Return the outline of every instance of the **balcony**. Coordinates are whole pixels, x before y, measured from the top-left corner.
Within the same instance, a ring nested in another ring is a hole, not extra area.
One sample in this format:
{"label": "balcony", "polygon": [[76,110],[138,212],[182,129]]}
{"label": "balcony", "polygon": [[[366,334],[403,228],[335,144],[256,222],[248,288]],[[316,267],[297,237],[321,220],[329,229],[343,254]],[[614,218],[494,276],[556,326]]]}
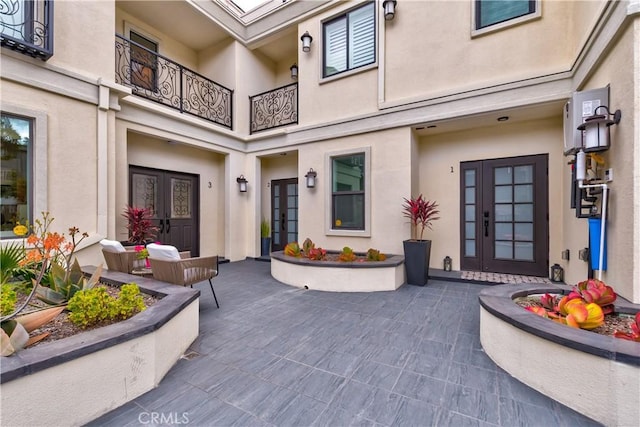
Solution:
{"label": "balcony", "polygon": [[256,95],[250,97],[250,134],[257,132],[298,123],[298,84],[294,83]]}
{"label": "balcony", "polygon": [[137,43],[116,34],[116,82],[132,89],[133,94],[175,109],[183,113],[190,114],[217,124],[232,130],[233,118],[232,112],[233,104],[233,91],[179,64],[152,51]]}
{"label": "balcony", "polygon": [[0,45],[5,47],[36,58],[47,61],[53,54],[53,0],[35,0],[33,1],[2,1],[0,8]]}

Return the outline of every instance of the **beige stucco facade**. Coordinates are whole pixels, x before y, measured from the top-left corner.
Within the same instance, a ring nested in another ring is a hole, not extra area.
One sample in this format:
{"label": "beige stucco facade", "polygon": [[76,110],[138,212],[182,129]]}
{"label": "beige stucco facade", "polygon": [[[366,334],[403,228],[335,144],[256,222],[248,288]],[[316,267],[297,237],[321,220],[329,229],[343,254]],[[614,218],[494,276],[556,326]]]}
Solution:
{"label": "beige stucco facade", "polygon": [[[323,50],[322,24],[366,1],[322,2],[295,0],[286,5],[274,0],[273,10],[265,16],[233,17],[217,2],[56,2],[54,14],[54,54],[47,62],[2,48],[2,112],[36,118],[38,158],[34,172],[33,212],[51,211],[61,232],[73,224],[91,235],[80,255],[82,263],[102,263],[97,241],[105,237],[123,240],[127,234],[121,213],[129,200],[128,172],[131,165],[191,174],[198,177],[200,254],[223,256],[232,261],[260,255],[259,220],[271,216],[271,181],[298,177],[298,236],[334,250],[348,245],[359,251],[373,247],[389,253],[402,253],[402,241],[410,236],[410,226],[400,213],[403,198],[420,194],[439,202],[442,218],[427,235],[433,241],[431,267],[440,269],[444,255],[452,256],[454,269],[461,268],[460,162],[540,154],[548,156],[548,263],[563,265],[567,284],[587,278],[587,264],[578,258],[578,251],[588,246],[587,225],[570,206],[572,156],[563,156],[563,107],[573,92],[609,86],[611,110],[622,110],[622,122],[612,128],[612,148],[604,153],[605,167],[613,169],[608,226],[608,268],[602,278],[626,299],[640,303],[640,50],[640,1],[540,1],[540,17],[477,36],[472,29],[472,1],[400,1],[394,20],[384,21],[380,1],[376,1],[376,63],[329,78],[322,78]],[[158,53],[232,90],[232,129],[131,94],[131,88],[116,83],[115,33],[128,38],[132,29],[158,43]],[[336,232],[331,225],[331,155],[365,151],[368,164],[364,232]],[[298,64],[297,123],[250,134],[249,96],[292,83],[289,66]],[[311,167],[319,174],[315,189],[304,187],[304,176]],[[302,52],[300,38],[307,30],[313,37],[310,53]],[[239,194],[236,178],[242,175],[248,180],[248,192]],[[570,260],[562,260],[561,253],[568,248]],[[508,115],[508,122],[495,120]]]}

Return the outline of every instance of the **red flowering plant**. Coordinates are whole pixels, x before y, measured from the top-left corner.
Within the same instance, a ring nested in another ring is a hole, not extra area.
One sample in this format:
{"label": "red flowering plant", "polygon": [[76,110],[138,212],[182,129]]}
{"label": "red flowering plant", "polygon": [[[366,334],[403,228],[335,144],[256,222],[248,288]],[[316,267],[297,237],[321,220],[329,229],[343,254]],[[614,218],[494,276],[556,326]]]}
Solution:
{"label": "red flowering plant", "polygon": [[138,245],[143,245],[154,239],[159,228],[153,225],[153,211],[149,208],[141,208],[130,206],[126,206],[123,215],[127,220],[127,228],[129,232],[129,241]]}
{"label": "red flowering plant", "polygon": [[[438,204],[434,201],[430,201],[424,198],[421,193],[417,198],[412,198],[410,199],[404,198],[403,211],[403,215],[410,220],[412,227],[412,240],[423,240],[423,235],[425,228],[431,229],[433,221],[440,219],[439,215]],[[419,239],[417,238],[419,229]]]}

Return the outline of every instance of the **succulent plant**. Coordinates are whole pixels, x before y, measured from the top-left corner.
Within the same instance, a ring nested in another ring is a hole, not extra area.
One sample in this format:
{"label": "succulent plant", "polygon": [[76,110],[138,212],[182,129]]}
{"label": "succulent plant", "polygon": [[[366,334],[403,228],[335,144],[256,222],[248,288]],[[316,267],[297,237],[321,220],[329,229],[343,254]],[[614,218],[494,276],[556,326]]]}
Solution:
{"label": "succulent plant", "polygon": [[594,303],[600,306],[605,314],[613,313],[614,309],[613,303],[616,301],[617,296],[612,287],[608,286],[602,281],[595,279],[588,279],[577,284],[569,295],[572,298],[580,298],[587,303]]}
{"label": "succulent plant", "polygon": [[564,315],[563,322],[572,327],[586,329],[593,329],[603,324],[604,322],[604,314],[602,309],[597,303],[585,303],[581,298],[572,298],[569,294],[561,299],[558,305],[560,313]]}
{"label": "succulent plant", "polygon": [[637,342],[640,342],[640,312],[637,312],[634,318],[634,323],[631,324],[631,328],[632,332],[628,333],[619,331],[615,331],[614,334],[615,337],[624,339]]}
{"label": "succulent plant", "polygon": [[285,246],[284,250],[284,254],[288,256],[299,257],[303,256],[302,255],[300,248],[297,242],[290,242]]}
{"label": "succulent plant", "polygon": [[339,255],[338,260],[344,262],[352,262],[356,260],[356,255],[350,247],[346,246],[345,246],[342,251]]}
{"label": "succulent plant", "polygon": [[367,261],[382,261],[386,260],[386,255],[382,253],[379,250],[371,248],[367,251],[366,257]]}

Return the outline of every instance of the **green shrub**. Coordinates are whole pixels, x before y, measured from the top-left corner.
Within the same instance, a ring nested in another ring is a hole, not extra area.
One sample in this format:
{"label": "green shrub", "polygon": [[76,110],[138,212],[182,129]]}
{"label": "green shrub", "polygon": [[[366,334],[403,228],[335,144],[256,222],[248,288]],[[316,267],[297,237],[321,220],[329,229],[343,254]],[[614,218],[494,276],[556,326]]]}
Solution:
{"label": "green shrub", "polygon": [[99,287],[76,292],[73,297],[69,300],[68,309],[71,313],[68,319],[73,323],[84,328],[94,325],[104,321],[124,320],[145,309],[144,303],[138,287],[135,283],[121,285],[119,296],[116,298],[109,295],[104,287]]}
{"label": "green shrub", "polygon": [[12,286],[8,284],[3,284],[0,289],[0,315],[4,316],[13,313],[17,300],[17,295]]}

